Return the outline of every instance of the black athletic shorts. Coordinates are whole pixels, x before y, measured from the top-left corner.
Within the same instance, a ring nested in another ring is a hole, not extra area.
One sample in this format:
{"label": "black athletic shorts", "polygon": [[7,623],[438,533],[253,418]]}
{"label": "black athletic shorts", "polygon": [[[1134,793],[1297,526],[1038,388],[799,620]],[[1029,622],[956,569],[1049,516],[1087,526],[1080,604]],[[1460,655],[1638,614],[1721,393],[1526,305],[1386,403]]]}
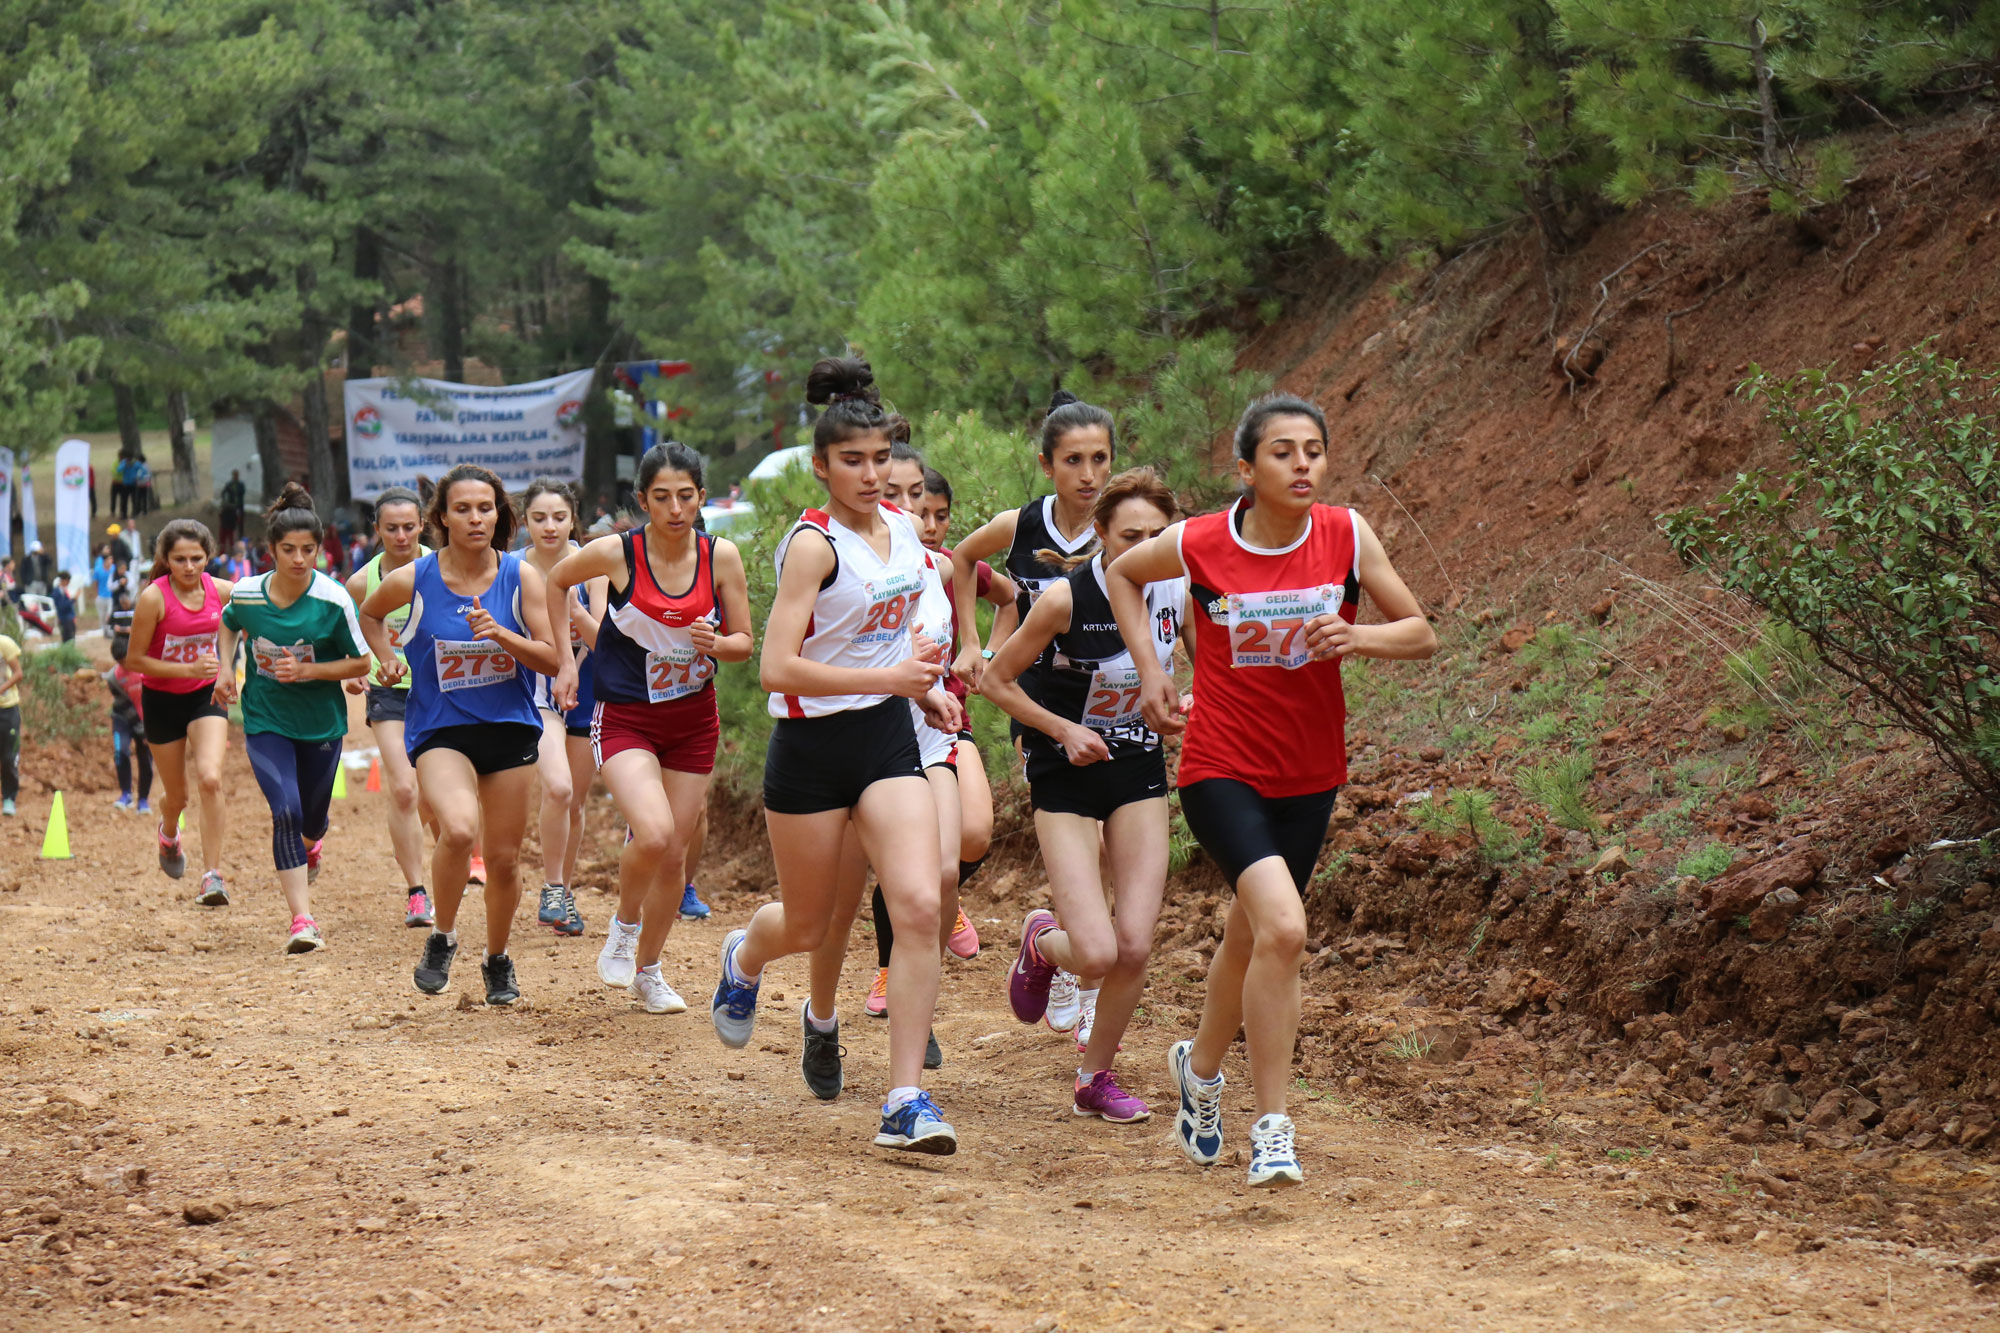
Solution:
{"label": "black athletic shorts", "polygon": [[1168,787],[1163,750],[1154,748],[1083,766],[1047,762],[1031,764],[1028,771],[1031,810],[1079,815],[1102,821],[1123,805],[1143,800],[1167,797]]}
{"label": "black athletic shorts", "polygon": [[387,721],[400,722],[405,720],[409,690],[370,683],[366,691],[366,722],[370,724]]}
{"label": "black athletic shorts", "polygon": [[1310,881],[1340,788],[1288,797],[1266,798],[1248,784],[1234,779],[1212,778],[1179,788],[1181,807],[1190,829],[1204,850],[1221,866],[1232,889],[1247,868],[1274,855],[1284,859],[1295,886],[1303,889]]}
{"label": "black athletic shorts", "polygon": [[541,732],[539,727],[516,723],[448,725],[435,731],[409,754],[413,764],[421,754],[434,749],[448,749],[464,755],[471,763],[477,775],[484,776],[534,764],[538,761]]}
{"label": "black athletic shorts", "polygon": [[897,695],[875,705],[815,718],[783,718],[775,723],[768,746],[763,788],[765,808],[773,813],[806,814],[854,807],[868,787],[878,781],[901,776],[924,776],[909,701]]}
{"label": "black athletic shorts", "polygon": [[155,745],[169,744],[185,740],[190,722],[205,717],[228,718],[228,709],[213,699],[213,681],[189,692],[169,692],[142,685],[142,709],[148,742]]}

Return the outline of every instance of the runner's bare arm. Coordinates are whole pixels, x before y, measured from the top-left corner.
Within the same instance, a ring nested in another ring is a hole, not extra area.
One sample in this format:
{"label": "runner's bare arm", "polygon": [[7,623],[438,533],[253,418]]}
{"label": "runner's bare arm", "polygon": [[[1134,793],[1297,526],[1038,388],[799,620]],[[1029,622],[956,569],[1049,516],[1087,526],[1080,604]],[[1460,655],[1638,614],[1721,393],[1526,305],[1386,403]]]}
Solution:
{"label": "runner's bare arm", "polygon": [[358,609],[358,617],[363,636],[379,667],[379,678],[383,684],[393,686],[406,674],[407,668],[396,655],[392,636],[385,622],[388,615],[411,602],[414,590],[415,562],[392,571],[380,582],[373,593],[369,593]]}
{"label": "runner's bare arm", "polygon": [[229,665],[220,670],[212,688],[212,700],[226,707],[236,701],[238,690],[234,668],[240,634],[224,621],[219,630],[220,649],[218,661]]}
{"label": "runner's bare arm", "polygon": [[836,568],[833,549],[823,534],[806,528],[793,536],[786,554],[777,592],[766,626],[760,661],[760,684],[767,692],[809,697],[850,694],[894,694],[913,699],[921,699],[944,674],[944,664],[913,655],[894,667],[878,669],[842,667],[811,661],[803,656],[802,649],[821,583]]}
{"label": "runner's bare arm", "polygon": [[[500,644],[523,666],[545,675],[557,676],[565,665],[574,673],[574,656],[569,650],[566,631],[559,648],[551,630],[552,619],[548,613],[544,581],[539,570],[524,560],[519,565],[519,615],[528,632],[525,636],[500,626],[482,606],[478,598],[473,599],[474,610],[468,615],[468,625],[475,637]],[[552,623],[563,624],[563,620],[557,619]]]}
{"label": "runner's bare arm", "polygon": [[579,637],[587,649],[595,648],[602,621],[608,609],[609,581],[608,576],[598,576],[591,579],[584,585],[585,591],[581,604],[574,607],[571,613],[571,622],[575,627]]}
{"label": "runner's bare arm", "polygon": [[1180,733],[1186,726],[1182,700],[1172,675],[1160,664],[1151,643],[1151,617],[1145,602],[1144,587],[1151,583],[1182,577],[1187,574],[1180,555],[1180,523],[1175,523],[1158,535],[1130,548],[1106,569],[1106,589],[1119,629],[1141,678],[1142,710],[1150,727],[1163,734]]}
{"label": "runner's bare arm", "polygon": [[1069,628],[1072,612],[1072,594],[1067,579],[1054,583],[1034,604],[1020,626],[994,654],[981,681],[981,694],[1017,721],[1047,735],[1061,747],[1074,765],[1108,760],[1109,750],[1102,738],[1088,728],[1064,718],[1032,699],[1018,683],[1020,675],[1030,667],[1058,634]]}
{"label": "runner's bare arm", "polygon": [[954,549],[952,593],[962,648],[951,668],[961,681],[976,690],[985,665],[975,612],[977,599],[976,573],[979,560],[1008,548],[1013,541],[1018,511],[1008,510],[990,520],[963,539]]}
{"label": "runner's bare arm", "polygon": [[1380,624],[1351,624],[1336,616],[1320,617],[1307,627],[1307,644],[1317,659],[1351,655],[1397,660],[1416,660],[1430,657],[1437,648],[1436,636],[1419,603],[1394,568],[1373,529],[1356,512],[1355,517],[1359,551],[1358,582],[1385,618]]}
{"label": "runner's bare arm", "polygon": [[696,645],[705,653],[720,662],[747,662],[754,649],[754,643],[746,572],[739,549],[728,539],[717,539],[712,552],[717,597],[719,604],[721,634],[709,630],[710,642],[706,647],[701,644],[701,627],[697,627]]}

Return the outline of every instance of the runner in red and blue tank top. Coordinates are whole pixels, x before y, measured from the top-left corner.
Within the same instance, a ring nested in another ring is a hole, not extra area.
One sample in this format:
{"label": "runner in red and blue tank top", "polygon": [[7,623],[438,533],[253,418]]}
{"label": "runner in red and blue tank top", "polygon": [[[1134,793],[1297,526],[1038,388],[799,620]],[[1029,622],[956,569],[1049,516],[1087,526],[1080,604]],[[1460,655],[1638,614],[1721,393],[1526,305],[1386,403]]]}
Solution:
{"label": "runner in red and blue tank top", "polygon": [[[1287,394],[1253,401],[1236,428],[1236,467],[1246,493],[1226,510],[1179,523],[1116,559],[1106,577],[1109,600],[1141,674],[1145,717],[1157,731],[1186,733],[1178,777],[1180,800],[1191,830],[1236,890],[1223,940],[1210,966],[1206,1001],[1196,1036],[1173,1046],[1169,1063],[1180,1097],[1175,1139],[1189,1158],[1206,1166],[1221,1156],[1221,1061],[1239,1029],[1244,1030],[1258,1119],[1251,1129],[1250,1185],[1283,1185],[1302,1180],[1286,1100],[1299,1015],[1299,973],[1307,924],[1299,890],[1309,881],[1346,768],[1341,659],[1349,655],[1408,660],[1429,657],[1437,643],[1427,620],[1365,521],[1356,512],[1316,503],[1327,465],[1326,424],[1318,407]],[[1191,711],[1184,712],[1173,678],[1144,650],[1153,632],[1143,587],[1179,575],[1189,579],[1189,624],[1197,630]],[[1356,624],[1359,593],[1372,598],[1385,623]]]}
{"label": "runner in red and blue tank top", "polygon": [[[598,769],[632,832],[619,861],[619,904],[596,964],[606,985],[628,988],[650,1013],[679,1013],[687,1006],[662,973],[660,954],[679,908],[690,841],[705,805],[720,733],[714,678],[720,662],[746,662],[753,647],[746,573],[736,546],[697,528],[705,495],[701,455],[676,441],[650,448],[639,462],[635,493],[649,520],[642,528],[598,538],[563,559],[550,574],[547,597],[552,616],[577,585],[607,580],[608,602],[590,659],[595,697],[590,734]],[[558,675],[552,688],[557,707],[574,705],[578,668],[572,661]]]}

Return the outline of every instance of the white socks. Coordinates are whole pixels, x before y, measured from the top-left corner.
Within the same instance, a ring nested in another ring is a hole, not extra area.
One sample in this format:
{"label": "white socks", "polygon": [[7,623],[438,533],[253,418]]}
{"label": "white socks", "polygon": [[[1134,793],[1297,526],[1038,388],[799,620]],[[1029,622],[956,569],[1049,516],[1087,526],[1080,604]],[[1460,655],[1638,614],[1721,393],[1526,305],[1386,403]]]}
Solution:
{"label": "white socks", "polygon": [[838,1026],[837,1011],[833,1017],[822,1019],[811,1009],[809,1001],[806,1010],[807,1020],[814,1031],[824,1034],[835,1032]]}
{"label": "white socks", "polygon": [[917,1087],[901,1087],[890,1090],[883,1106],[883,1114],[888,1115],[892,1114],[921,1094],[923,1089]]}

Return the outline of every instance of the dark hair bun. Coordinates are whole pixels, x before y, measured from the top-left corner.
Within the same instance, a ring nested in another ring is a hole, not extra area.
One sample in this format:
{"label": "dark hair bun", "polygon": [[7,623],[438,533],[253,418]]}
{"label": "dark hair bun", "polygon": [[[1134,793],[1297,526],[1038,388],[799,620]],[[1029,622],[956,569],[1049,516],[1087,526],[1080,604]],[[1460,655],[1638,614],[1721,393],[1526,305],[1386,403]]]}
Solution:
{"label": "dark hair bun", "polygon": [[891,411],[888,418],[888,436],[893,444],[910,445],[913,439],[913,428],[908,419],[898,412]]}
{"label": "dark hair bun", "polygon": [[290,510],[302,510],[316,514],[316,510],[312,497],[304,486],[295,481],[291,481],[284,484],[277,498],[272,504],[267,512],[273,515]]}
{"label": "dark hair bun", "polygon": [[1082,401],[1076,395],[1066,390],[1058,388],[1053,394],[1047,412],[1052,413],[1065,406]]}
{"label": "dark hair bun", "polygon": [[805,395],[807,402],[818,406],[853,398],[879,405],[880,398],[869,362],[860,358],[825,358],[816,363],[808,374]]}

